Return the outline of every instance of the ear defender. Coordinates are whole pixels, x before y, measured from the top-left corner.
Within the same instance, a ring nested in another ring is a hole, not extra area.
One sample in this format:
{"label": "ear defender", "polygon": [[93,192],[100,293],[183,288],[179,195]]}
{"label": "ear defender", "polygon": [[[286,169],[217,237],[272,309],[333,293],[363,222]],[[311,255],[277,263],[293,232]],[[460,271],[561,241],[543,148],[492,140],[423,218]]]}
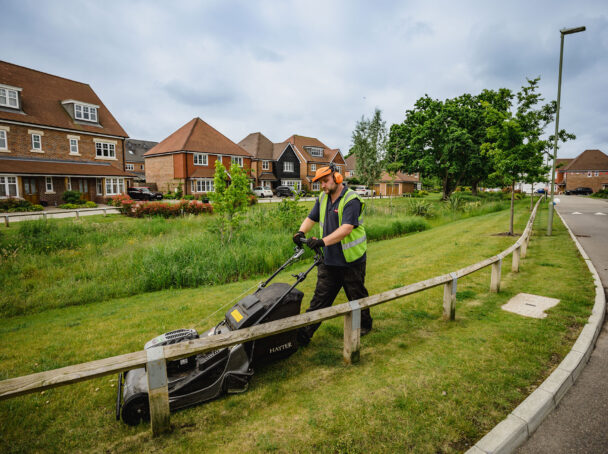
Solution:
{"label": "ear defender", "polygon": [[330,170],[334,172],[333,175],[334,182],[337,184],[341,184],[343,181],[343,177],[341,173],[339,172],[338,171],[337,167],[334,163],[330,163],[329,166]]}

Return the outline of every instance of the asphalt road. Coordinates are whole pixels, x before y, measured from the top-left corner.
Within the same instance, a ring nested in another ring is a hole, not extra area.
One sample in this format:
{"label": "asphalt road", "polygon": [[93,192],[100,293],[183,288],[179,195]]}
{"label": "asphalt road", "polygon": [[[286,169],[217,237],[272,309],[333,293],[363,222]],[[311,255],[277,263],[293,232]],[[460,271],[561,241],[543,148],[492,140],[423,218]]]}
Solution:
{"label": "asphalt road", "polygon": [[[574,385],[568,392],[555,410],[550,414],[533,435],[517,452],[521,454],[608,453],[608,325],[605,323],[589,362]],[[560,202],[557,209],[576,236],[596,268],[605,290],[608,288],[608,200],[574,196],[559,196]]]}

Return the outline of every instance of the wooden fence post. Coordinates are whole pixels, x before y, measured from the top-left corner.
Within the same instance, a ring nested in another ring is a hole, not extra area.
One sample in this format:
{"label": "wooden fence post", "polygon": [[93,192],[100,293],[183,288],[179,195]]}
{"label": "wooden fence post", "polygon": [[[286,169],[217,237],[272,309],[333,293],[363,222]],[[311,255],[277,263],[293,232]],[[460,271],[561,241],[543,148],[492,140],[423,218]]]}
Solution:
{"label": "wooden fence post", "polygon": [[43,218],[46,222],[47,218],[47,213],[45,212],[43,212]]}
{"label": "wooden fence post", "polygon": [[168,388],[168,383],[164,350],[163,346],[147,349],[147,363],[146,367],[147,373],[148,388],[151,425],[152,433],[154,437],[170,430],[170,414]]}
{"label": "wooden fence post", "polygon": [[5,227],[9,228],[9,217],[8,215],[4,215],[4,219]]}
{"label": "wooden fence post", "polygon": [[455,308],[457,285],[457,277],[455,273],[450,273],[452,280],[444,284],[443,311],[443,320],[455,320]]}
{"label": "wooden fence post", "polygon": [[514,249],[512,259],[512,272],[518,272],[519,270],[520,254],[520,250],[521,246]]}
{"label": "wooden fence post", "polygon": [[525,258],[526,256],[529,238],[531,234],[531,232],[528,232],[528,234],[524,240],[523,242],[522,240],[520,255],[521,258]]}
{"label": "wooden fence post", "polygon": [[350,364],[358,362],[360,358],[360,336],[361,314],[361,310],[358,301],[352,301],[349,303],[352,309],[351,312],[346,313],[344,317],[344,344],[343,355],[344,361],[348,364]]}
{"label": "wooden fence post", "polygon": [[107,208],[103,208],[104,216],[104,217],[107,216]]}
{"label": "wooden fence post", "polygon": [[76,219],[79,220],[80,218],[79,211],[77,208],[75,211],[76,215]]}
{"label": "wooden fence post", "polygon": [[498,261],[492,264],[491,279],[490,291],[497,294],[500,290],[501,270],[502,261],[502,257]]}

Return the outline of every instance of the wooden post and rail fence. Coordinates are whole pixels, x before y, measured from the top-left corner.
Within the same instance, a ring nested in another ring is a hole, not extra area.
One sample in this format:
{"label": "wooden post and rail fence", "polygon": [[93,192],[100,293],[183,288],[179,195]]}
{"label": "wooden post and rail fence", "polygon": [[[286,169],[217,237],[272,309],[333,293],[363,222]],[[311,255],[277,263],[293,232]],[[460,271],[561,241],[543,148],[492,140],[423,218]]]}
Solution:
{"label": "wooden post and rail fence", "polygon": [[107,216],[109,210],[113,214],[120,213],[122,209],[115,207],[96,207],[94,208],[86,208],[74,209],[59,211],[49,211],[51,212],[44,211],[30,212],[8,213],[4,213],[0,214],[0,217],[3,218],[5,227],[10,227],[10,218],[25,217],[37,217],[46,220],[53,217],[57,214],[75,214],[76,219],[80,219],[80,215],[83,213],[92,212],[98,212],[102,211],[104,216]]}
{"label": "wooden post and rail fence", "polygon": [[518,272],[520,259],[525,257],[540,199],[534,208],[524,231],[515,243],[499,254],[459,270],[364,298],[235,331],[130,353],[94,361],[0,381],[0,400],[121,372],[145,366],[148,370],[149,402],[152,432],[154,436],[169,430],[169,401],[166,362],[231,346],[277,334],[338,317],[344,317],[344,336],[343,359],[348,364],[359,361],[361,310],[439,286],[444,285],[443,314],[444,320],[455,320],[457,280],[491,265],[490,292],[499,292],[500,286],[502,262],[509,254],[513,254],[511,271]]}

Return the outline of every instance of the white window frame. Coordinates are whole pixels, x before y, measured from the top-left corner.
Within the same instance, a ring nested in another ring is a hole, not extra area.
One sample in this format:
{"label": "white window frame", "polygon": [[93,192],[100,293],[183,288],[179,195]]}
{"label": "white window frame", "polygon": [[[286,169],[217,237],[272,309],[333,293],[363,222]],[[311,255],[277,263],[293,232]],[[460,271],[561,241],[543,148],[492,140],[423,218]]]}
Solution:
{"label": "white window frame", "polygon": [[316,181],[318,182],[313,182],[312,185],[312,190],[315,191],[319,191],[320,189],[320,182]]}
{"label": "white window frame", "polygon": [[53,184],[53,180],[51,176],[45,176],[45,193],[48,194],[53,194],[55,193]]}
{"label": "white window frame", "polygon": [[319,147],[305,147],[306,151],[308,151],[309,154],[314,157],[322,157],[323,155],[323,148]]}
{"label": "white window frame", "polygon": [[111,141],[96,139],[94,139],[95,145],[95,153],[96,159],[109,160],[117,160],[116,155],[116,141]]}
{"label": "white window frame", "polygon": [[[8,85],[0,84],[0,106],[16,109],[20,109],[19,102],[19,98],[18,94],[21,90],[21,88],[13,87]],[[14,101],[13,105],[10,101]]]}
{"label": "white window frame", "polygon": [[262,163],[262,170],[270,170],[270,161],[268,160],[263,160]]}
{"label": "white window frame", "polygon": [[600,173],[599,171],[594,171],[594,176],[597,177],[601,174]]}
{"label": "white window frame", "polygon": [[74,103],[74,115],[75,119],[85,121],[93,122],[97,123],[97,112],[98,106],[88,104],[78,103]]}
{"label": "white window frame", "polygon": [[[4,190],[4,195],[0,195],[0,198],[20,197],[19,190],[19,186],[18,181],[16,176],[8,176],[0,176],[0,185]],[[11,195],[10,189],[12,185],[14,187],[15,195]]]}
{"label": "white window frame", "polygon": [[196,193],[203,193],[214,192],[214,178],[199,178],[191,180],[191,192]]}
{"label": "white window frame", "polygon": [[587,177],[592,177],[592,172],[590,171],[587,172]]}
{"label": "white window frame", "polygon": [[72,181],[71,177],[67,177],[67,190],[71,191],[72,189]]}
{"label": "white window frame", "polygon": [[126,163],[125,166],[125,170],[130,171],[134,171],[134,164],[132,163]]}
{"label": "white window frame", "polygon": [[106,195],[110,195],[110,196],[122,194],[124,193],[124,178],[118,178],[112,177],[105,179],[105,191]]}
{"label": "white window frame", "polygon": [[37,153],[43,152],[42,147],[41,139],[42,135],[38,133],[31,133],[31,143],[32,149],[31,147],[31,152],[39,152]]}
{"label": "white window frame", "polygon": [[281,181],[281,185],[290,187],[294,190],[299,191],[301,188],[301,181],[297,179],[284,179],[282,180]]}
{"label": "white window frame", "polygon": [[71,155],[80,156],[79,149],[79,142],[80,138],[81,137],[77,136],[68,135],[67,137],[69,142],[69,154]]}
{"label": "white window frame", "polygon": [[208,164],[208,155],[205,153],[194,153],[193,162],[194,160],[194,165],[201,166],[207,166]]}
{"label": "white window frame", "polygon": [[243,166],[243,157],[241,156],[232,156],[231,159],[231,165],[233,165],[235,164],[242,168]]}
{"label": "white window frame", "polygon": [[314,163],[313,162],[310,166],[310,168],[311,172],[315,172],[317,169],[316,170],[317,165]]}
{"label": "white window frame", "polygon": [[293,173],[294,171],[294,163],[291,161],[284,161],[283,164],[283,172],[288,173]]}
{"label": "white window frame", "polygon": [[7,130],[3,129],[0,126],[0,151],[8,151],[8,137]]}
{"label": "white window frame", "polygon": [[98,195],[102,196],[103,194],[104,183],[103,178],[96,178],[96,195]]}

